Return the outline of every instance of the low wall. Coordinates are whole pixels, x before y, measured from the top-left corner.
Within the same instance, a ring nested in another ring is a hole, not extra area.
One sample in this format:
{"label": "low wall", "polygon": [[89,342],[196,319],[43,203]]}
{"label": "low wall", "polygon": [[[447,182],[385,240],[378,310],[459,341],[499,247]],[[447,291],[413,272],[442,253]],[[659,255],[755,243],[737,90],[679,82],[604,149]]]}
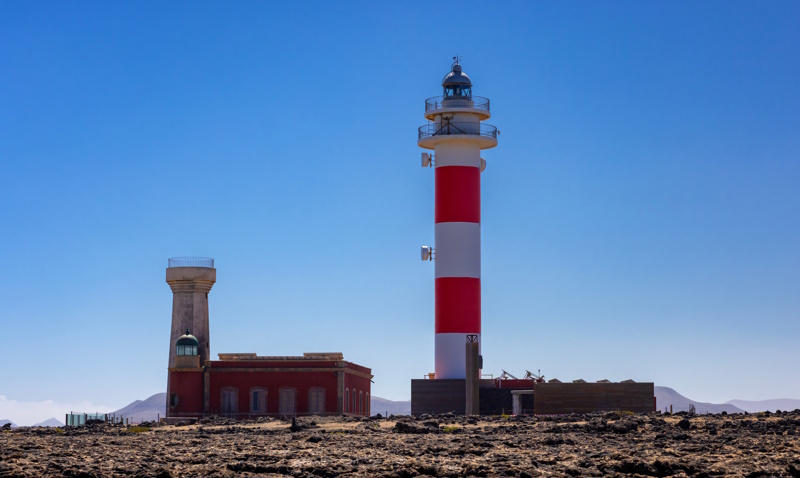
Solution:
{"label": "low wall", "polygon": [[[637,413],[647,413],[655,410],[654,383],[533,383],[534,395],[522,395],[522,409],[525,414],[533,413],[538,415],[580,413],[588,413],[598,411],[629,411]],[[465,379],[442,379],[438,380],[414,379],[411,383],[411,415],[453,413],[463,415],[465,411],[466,400]],[[513,407],[511,388],[498,388],[481,386],[479,390],[481,415],[511,414]]]}
{"label": "low wall", "polygon": [[640,413],[647,413],[655,410],[654,383],[536,383],[534,389],[534,414],[543,414],[588,413],[598,411],[612,411],[616,410]]}
{"label": "low wall", "polygon": [[432,414],[439,414],[453,412],[459,415],[465,414],[466,400],[466,385],[464,379],[440,379],[436,380],[420,379],[411,379],[411,415]]}

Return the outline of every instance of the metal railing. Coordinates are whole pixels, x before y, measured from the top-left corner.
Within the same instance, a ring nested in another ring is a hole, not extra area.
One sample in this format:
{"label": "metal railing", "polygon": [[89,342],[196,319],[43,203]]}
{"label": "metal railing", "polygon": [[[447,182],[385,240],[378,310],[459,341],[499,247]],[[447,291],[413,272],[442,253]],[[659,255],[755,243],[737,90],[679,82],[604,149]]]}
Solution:
{"label": "metal railing", "polygon": [[168,268],[179,267],[191,267],[214,268],[214,258],[198,257],[175,257],[168,259]]}
{"label": "metal railing", "polygon": [[65,415],[65,427],[76,427],[85,426],[89,422],[117,425],[135,425],[150,421],[158,422],[160,419],[160,413],[153,417],[118,416],[113,413],[77,413],[71,412]]}
{"label": "metal railing", "polygon": [[418,128],[418,139],[428,138],[429,137],[443,135],[473,135],[497,138],[498,131],[496,127],[491,125],[479,123],[446,122],[441,124],[431,123],[422,126]]}
{"label": "metal railing", "polygon": [[490,101],[488,98],[476,96],[472,96],[471,99],[461,98],[446,98],[443,96],[438,96],[425,99],[425,112],[447,108],[472,108],[481,110],[490,111]]}

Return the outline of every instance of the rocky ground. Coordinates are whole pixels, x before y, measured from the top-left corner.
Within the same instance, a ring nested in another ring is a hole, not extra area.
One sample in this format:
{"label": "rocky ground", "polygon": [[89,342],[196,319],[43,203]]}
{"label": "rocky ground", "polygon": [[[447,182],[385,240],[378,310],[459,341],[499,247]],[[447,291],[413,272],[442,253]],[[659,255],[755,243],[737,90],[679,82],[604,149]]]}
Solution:
{"label": "rocky ground", "polygon": [[126,475],[146,477],[290,475],[300,477],[325,476],[563,476],[686,476],[693,477],[726,476],[800,476],[800,411],[786,413],[751,415],[711,415],[697,416],[633,415],[613,413],[556,417],[495,417],[469,418],[446,415],[431,417],[386,419],[300,418],[294,428],[288,421],[273,419],[246,422],[206,419],[189,425],[133,427],[97,425],[67,429],[26,428],[0,431],[0,477],[68,476],[91,477]]}

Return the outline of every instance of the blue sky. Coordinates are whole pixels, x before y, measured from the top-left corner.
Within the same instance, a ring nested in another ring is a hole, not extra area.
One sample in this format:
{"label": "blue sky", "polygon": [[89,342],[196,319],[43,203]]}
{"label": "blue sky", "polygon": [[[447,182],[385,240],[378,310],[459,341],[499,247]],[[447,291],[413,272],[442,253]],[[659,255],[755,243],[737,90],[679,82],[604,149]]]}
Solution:
{"label": "blue sky", "polygon": [[69,2],[7,2],[0,5],[0,282],[0,394],[6,401],[80,403],[116,408],[165,389],[171,302],[164,271],[168,256],[197,255],[216,258],[218,281],[210,295],[211,351],[288,355],[311,351],[342,351],[347,359],[373,368],[375,395],[397,400],[410,397],[409,380],[433,370],[433,266],[419,261],[419,245],[433,243],[433,173],[420,167],[415,128],[423,124],[424,99],[438,94],[453,55],[460,53],[477,95],[489,97],[501,144],[484,154],[489,166],[482,176],[483,348],[486,373],[542,371],[547,377],[653,381],[703,401],[800,397],[797,338],[800,333],[800,64],[797,2],[725,2],[528,2],[451,4],[368,2]]}

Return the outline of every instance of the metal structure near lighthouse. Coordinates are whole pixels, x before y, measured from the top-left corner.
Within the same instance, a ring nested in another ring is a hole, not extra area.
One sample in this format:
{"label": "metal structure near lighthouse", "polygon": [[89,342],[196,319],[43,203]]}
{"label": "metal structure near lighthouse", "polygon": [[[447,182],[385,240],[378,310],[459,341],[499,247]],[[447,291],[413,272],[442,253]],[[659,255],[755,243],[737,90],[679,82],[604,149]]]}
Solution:
{"label": "metal structure near lighthouse", "polygon": [[480,176],[486,165],[480,151],[497,146],[497,128],[482,122],[490,118],[490,99],[472,95],[472,82],[462,70],[458,57],[454,57],[451,70],[442,81],[443,95],[425,100],[425,117],[429,122],[418,129],[418,146],[435,152],[422,154],[422,167],[434,167],[435,180],[435,247],[422,246],[422,260],[432,260],[435,265],[435,379],[465,379],[466,372],[465,344],[469,335],[480,347],[481,327],[481,219]]}

